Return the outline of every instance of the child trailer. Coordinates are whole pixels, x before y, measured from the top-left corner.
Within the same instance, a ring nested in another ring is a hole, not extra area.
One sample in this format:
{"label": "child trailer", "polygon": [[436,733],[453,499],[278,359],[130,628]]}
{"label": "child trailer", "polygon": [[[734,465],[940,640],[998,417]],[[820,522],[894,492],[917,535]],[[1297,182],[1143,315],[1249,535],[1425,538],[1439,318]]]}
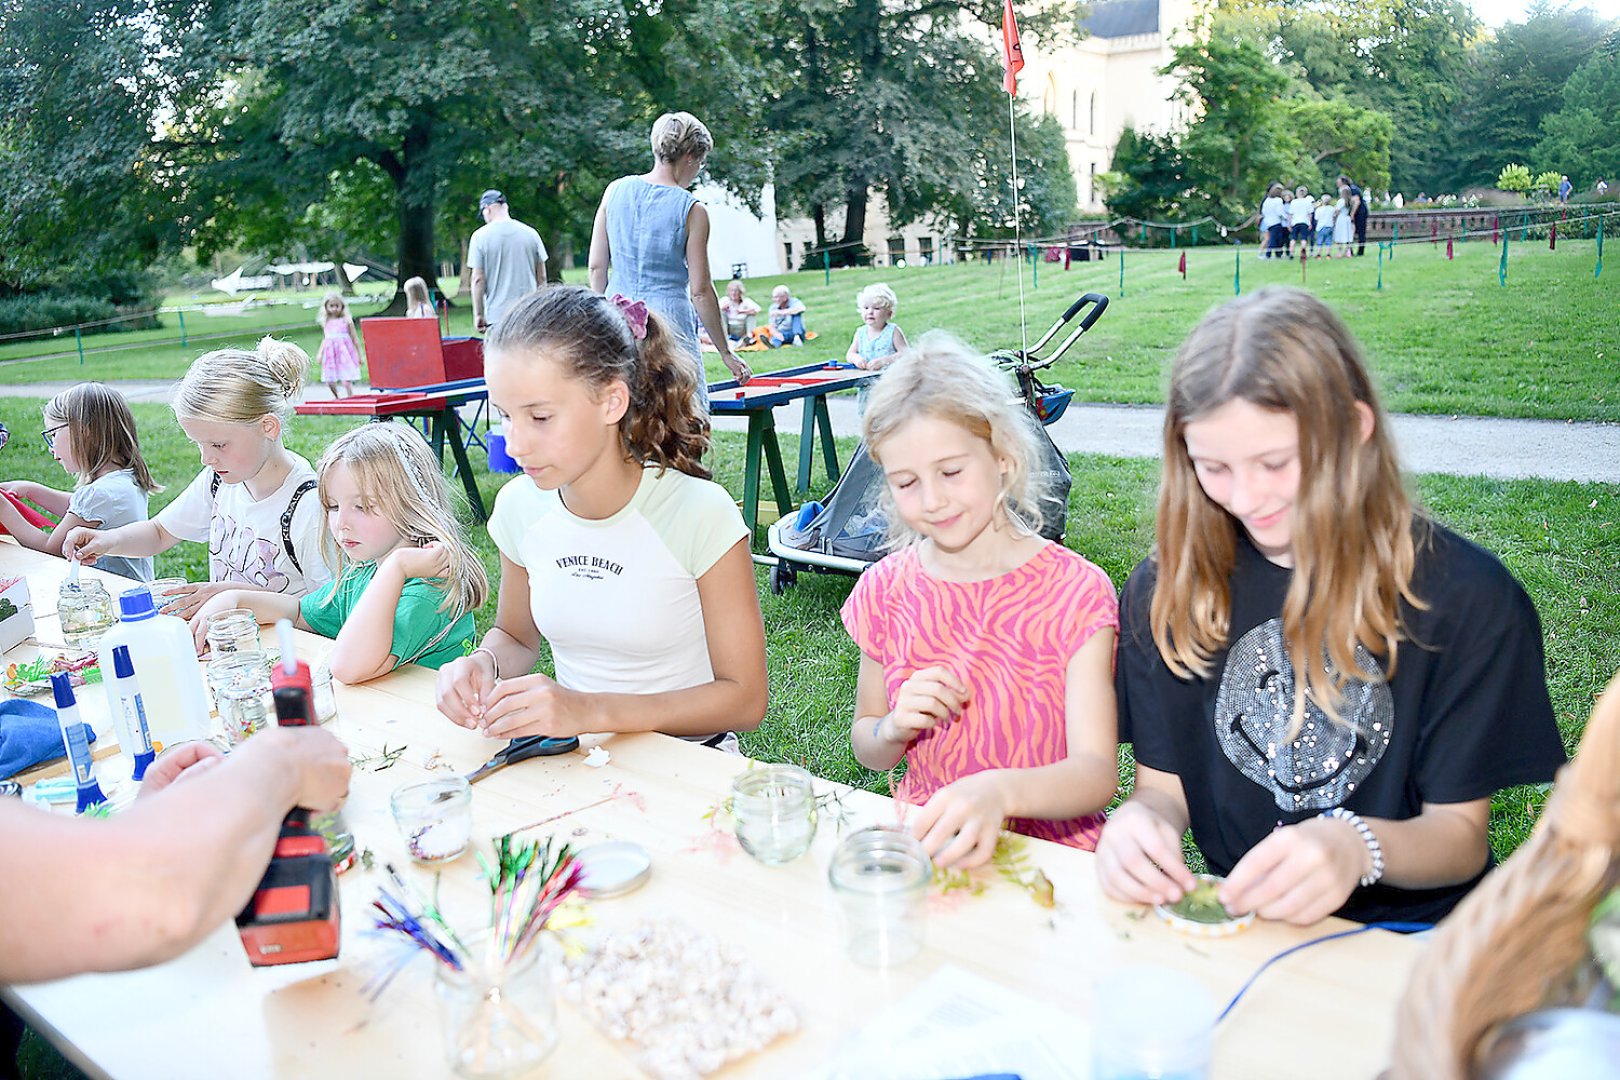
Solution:
{"label": "child trailer", "polygon": [[[769,577],[771,593],[779,595],[794,584],[800,571],[858,575],[888,553],[888,520],[881,497],[884,477],[861,443],[857,448],[846,470],[824,502],[811,502],[774,523],[768,528],[768,546],[775,559]],[[1049,477],[1048,489],[1059,505],[1043,515],[1042,535],[1060,543],[1064,535],[1070,478],[1067,460],[1043,429],[1061,417],[1073,396],[1073,390],[1040,382],[1037,372],[1054,364],[1098,320],[1109,304],[1107,296],[1088,292],[1075,301],[1032,347],[1026,350],[1004,350],[991,354],[991,360],[1014,376],[1024,406],[1041,422],[1043,459],[1039,469]],[[1048,356],[1040,354],[1083,310],[1086,314]]]}

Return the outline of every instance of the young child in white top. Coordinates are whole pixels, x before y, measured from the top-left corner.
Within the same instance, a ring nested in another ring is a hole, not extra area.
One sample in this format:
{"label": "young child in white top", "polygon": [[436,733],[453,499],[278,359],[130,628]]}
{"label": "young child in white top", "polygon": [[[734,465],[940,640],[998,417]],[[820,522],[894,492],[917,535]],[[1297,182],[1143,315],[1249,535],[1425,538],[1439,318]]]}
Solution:
{"label": "young child in white top", "polygon": [[314,471],[306,460],[286,449],[281,440],[309,367],[309,357],[299,346],[265,337],[255,350],[225,349],[207,353],[193,363],[178,387],[173,408],[183,432],[198,448],[204,469],[155,519],[108,530],[75,527],[64,540],[64,554],[91,563],[106,555],[145,557],[161,553],[183,540],[209,543],[211,580],[170,591],[166,611],[189,619],[215,594],[236,586],[301,595],[321,586],[333,576],[321,558],[321,515]]}
{"label": "young child in white top", "polygon": [[[68,535],[79,526],[109,529],[148,520],[148,493],[162,490],[152,478],[139,449],[135,420],[123,396],[102,383],[82,383],[58,394],[43,408],[43,438],[54,458],[79,481],[71,493],[29,481],[13,481],[0,486],[59,518],[57,526],[47,534],[27,523],[9,501],[0,499],[0,524],[24,546],[60,557]],[[132,558],[111,557],[101,560],[101,569],[142,581],[152,581],[153,561],[150,557]]]}
{"label": "young child in white top", "polygon": [[[488,529],[502,556],[496,621],[472,655],[440,668],[437,705],[453,722],[503,739],[526,734],[565,737],[587,732],[657,730],[718,745],[731,743],[728,729],[753,730],[763,718],[766,704],[765,642],[746,526],[728,492],[710,480],[701,460],[709,445],[707,422],[695,405],[696,373],[667,327],[642,304],[568,285],[531,293],[507,311],[485,343],[490,404],[504,419],[508,451],[523,469],[498,495]],[[556,675],[530,674],[543,639],[550,644]]]}
{"label": "young child in white top", "polygon": [[1325,194],[1317,201],[1314,213],[1315,225],[1315,258],[1331,256],[1334,237],[1334,224],[1337,211],[1330,195]]}
{"label": "young child in white top", "polygon": [[419,318],[436,318],[437,314],[431,301],[426,281],[420,277],[414,277],[404,282],[404,291],[406,299],[406,317]]}

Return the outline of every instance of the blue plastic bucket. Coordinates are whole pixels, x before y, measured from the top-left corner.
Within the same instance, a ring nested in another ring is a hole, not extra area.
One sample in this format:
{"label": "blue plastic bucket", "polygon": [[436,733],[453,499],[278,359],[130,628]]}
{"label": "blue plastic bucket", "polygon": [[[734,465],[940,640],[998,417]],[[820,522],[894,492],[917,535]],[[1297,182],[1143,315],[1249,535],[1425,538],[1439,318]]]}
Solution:
{"label": "blue plastic bucket", "polygon": [[493,473],[516,473],[521,471],[520,465],[507,453],[504,434],[492,428],[486,436],[489,467]]}

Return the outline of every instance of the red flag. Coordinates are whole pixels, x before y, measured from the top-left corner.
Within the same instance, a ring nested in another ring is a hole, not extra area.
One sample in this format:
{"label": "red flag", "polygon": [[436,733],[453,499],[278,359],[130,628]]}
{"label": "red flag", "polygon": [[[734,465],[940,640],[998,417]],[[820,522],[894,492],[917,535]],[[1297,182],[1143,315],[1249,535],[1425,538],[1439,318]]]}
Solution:
{"label": "red flag", "polygon": [[1013,8],[1012,0],[1004,0],[1003,27],[1004,90],[1010,94],[1016,94],[1017,86],[1017,74],[1025,65],[1020,36]]}
{"label": "red flag", "polygon": [[1454,258],[1454,249],[1453,238],[1448,236],[1447,253],[1448,262]]}
{"label": "red flag", "polygon": [[1187,271],[1187,264],[1186,253],[1182,252],[1180,256],[1178,269],[1182,277],[1185,279]]}

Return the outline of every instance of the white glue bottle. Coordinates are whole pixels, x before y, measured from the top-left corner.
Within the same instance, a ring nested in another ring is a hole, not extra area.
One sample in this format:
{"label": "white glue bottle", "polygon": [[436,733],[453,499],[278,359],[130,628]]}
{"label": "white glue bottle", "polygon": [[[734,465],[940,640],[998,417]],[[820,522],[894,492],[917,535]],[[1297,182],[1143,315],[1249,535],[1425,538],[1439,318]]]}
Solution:
{"label": "white glue bottle", "polygon": [[132,778],[136,781],[141,781],[155,757],[143,698],[127,645],[118,645],[112,649],[113,664],[112,689],[119,703],[119,711],[114,714],[121,749],[133,759]]}
{"label": "white glue bottle", "polygon": [[72,767],[76,788],[76,812],[81,814],[95,806],[107,801],[95,777],[93,759],[89,744],[90,730],[82,720],[68,673],[59,673],[51,676],[56,712],[66,754]]}
{"label": "white glue bottle", "polygon": [[157,612],[149,588],[138,586],[120,593],[121,620],[104,635],[97,649],[106,687],[108,710],[118,728],[119,745],[133,757],[140,740],[136,733],[124,730],[124,710],[118,695],[118,679],[105,677],[114,671],[113,651],[126,645],[133,668],[140,672],[140,692],[145,708],[151,742],[163,748],[184,741],[207,738],[210,732],[209,713],[202,672],[191,631],[184,620]]}

